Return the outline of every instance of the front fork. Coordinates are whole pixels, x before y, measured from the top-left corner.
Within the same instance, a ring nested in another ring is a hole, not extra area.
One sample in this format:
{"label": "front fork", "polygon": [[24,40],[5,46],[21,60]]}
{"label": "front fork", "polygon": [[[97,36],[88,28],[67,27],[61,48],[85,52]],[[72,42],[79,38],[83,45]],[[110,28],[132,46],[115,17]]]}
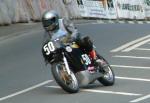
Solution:
{"label": "front fork", "polygon": [[69,76],[70,74],[71,76],[71,73],[68,62],[63,52],[63,59],[66,69],[65,69]]}

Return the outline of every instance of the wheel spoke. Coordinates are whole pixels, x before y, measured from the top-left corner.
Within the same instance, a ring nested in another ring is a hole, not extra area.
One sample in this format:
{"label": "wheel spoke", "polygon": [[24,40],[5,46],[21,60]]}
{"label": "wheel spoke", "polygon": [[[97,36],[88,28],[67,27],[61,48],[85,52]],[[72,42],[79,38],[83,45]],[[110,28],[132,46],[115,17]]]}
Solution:
{"label": "wheel spoke", "polygon": [[108,80],[112,80],[113,78],[113,74],[109,66],[107,67],[108,71],[104,74],[104,78],[106,78]]}
{"label": "wheel spoke", "polygon": [[57,72],[59,75],[59,76],[63,81],[63,82],[71,88],[76,88],[78,84],[75,76],[72,72],[71,75],[68,75],[67,72],[64,71],[64,66],[62,65],[57,65],[56,69],[57,67]]}

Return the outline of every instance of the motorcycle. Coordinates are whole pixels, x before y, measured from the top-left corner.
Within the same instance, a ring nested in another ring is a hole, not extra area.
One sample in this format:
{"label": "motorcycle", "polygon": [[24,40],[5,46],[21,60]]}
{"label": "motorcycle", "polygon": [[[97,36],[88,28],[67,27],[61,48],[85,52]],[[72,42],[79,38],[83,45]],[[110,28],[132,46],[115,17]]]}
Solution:
{"label": "motorcycle", "polygon": [[86,52],[86,51],[80,49],[79,45],[76,45],[78,44],[74,42],[65,44],[63,42],[62,44],[61,38],[55,38],[57,39],[47,41],[43,46],[42,51],[44,57],[46,61],[51,64],[51,71],[54,78],[58,84],[59,85],[60,85],[62,89],[69,93],[77,93],[79,90],[80,86],[86,86],[96,81],[97,80],[105,86],[110,86],[114,84],[115,80],[115,75],[112,69],[107,61],[101,56],[97,53],[97,59],[101,61],[97,63],[99,64],[99,65],[95,67],[90,57]]}

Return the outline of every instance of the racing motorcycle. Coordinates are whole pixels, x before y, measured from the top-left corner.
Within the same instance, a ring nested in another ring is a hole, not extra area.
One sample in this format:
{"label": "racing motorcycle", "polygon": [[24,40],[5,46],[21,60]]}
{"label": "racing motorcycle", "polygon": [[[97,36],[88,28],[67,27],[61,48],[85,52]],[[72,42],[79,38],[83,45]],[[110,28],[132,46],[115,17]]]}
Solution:
{"label": "racing motorcycle", "polygon": [[108,62],[101,56],[97,53],[97,59],[101,61],[99,63],[98,61],[98,66],[95,67],[93,62],[89,55],[86,52],[86,51],[80,49],[79,45],[76,45],[78,44],[74,42],[65,44],[63,42],[62,44],[61,38],[55,38],[57,39],[47,41],[43,46],[42,51],[44,57],[46,61],[51,64],[51,68],[52,74],[57,83],[61,86],[62,89],[69,93],[74,93],[78,92],[80,87],[82,86],[86,86],[89,84],[93,83],[97,80],[105,86],[110,86],[114,84],[115,80],[115,76],[113,71]]}

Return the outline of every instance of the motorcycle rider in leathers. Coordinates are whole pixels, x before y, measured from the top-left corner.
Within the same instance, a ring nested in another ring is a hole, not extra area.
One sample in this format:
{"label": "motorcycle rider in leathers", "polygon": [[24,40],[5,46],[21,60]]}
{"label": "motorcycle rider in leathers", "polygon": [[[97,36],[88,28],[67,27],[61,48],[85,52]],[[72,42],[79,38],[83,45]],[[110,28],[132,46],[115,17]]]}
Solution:
{"label": "motorcycle rider in leathers", "polygon": [[85,49],[87,53],[92,59],[94,64],[97,65],[98,60],[96,58],[96,53],[94,49],[93,48],[93,44],[89,37],[88,36],[81,38],[80,32],[79,34],[78,31],[74,25],[70,20],[63,18],[59,18],[59,14],[58,16],[57,12],[53,11],[48,11],[44,13],[42,17],[42,23],[44,28],[46,32],[44,38],[44,42],[48,41],[48,40],[57,38],[61,36],[64,36],[65,34],[66,39],[65,37],[65,42],[76,42],[79,46],[81,49]]}

